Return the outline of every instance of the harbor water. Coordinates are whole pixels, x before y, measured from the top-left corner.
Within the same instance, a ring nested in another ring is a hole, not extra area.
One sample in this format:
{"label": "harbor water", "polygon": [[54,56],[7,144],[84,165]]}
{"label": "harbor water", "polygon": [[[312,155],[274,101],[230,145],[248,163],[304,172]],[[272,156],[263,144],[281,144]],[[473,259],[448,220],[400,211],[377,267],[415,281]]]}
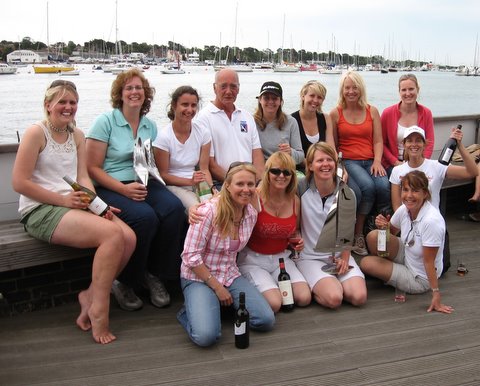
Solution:
{"label": "harbor water", "polygon": [[[32,67],[19,68],[17,74],[0,76],[0,143],[17,143],[17,132],[21,135],[29,125],[43,118],[43,96],[48,85],[60,76],[53,74],[34,74]],[[430,108],[435,117],[474,114],[480,113],[480,77],[468,77],[456,76],[451,72],[428,71],[415,73],[420,83],[420,91],[419,102]],[[323,83],[328,90],[323,110],[327,112],[337,104],[340,75],[326,75],[315,72],[281,73],[260,70],[248,73],[240,73],[240,91],[236,104],[254,113],[257,102],[256,97],[263,82],[270,80],[277,81],[283,86],[284,102],[283,110],[288,114],[299,109],[299,91],[305,82],[315,79]],[[183,85],[191,85],[199,91],[203,104],[214,98],[213,85],[215,74],[212,67],[200,66],[184,67],[185,74],[166,75],[161,73],[161,67],[153,66],[145,70],[145,75],[157,91],[148,117],[155,120],[160,130],[168,123],[167,112],[170,93],[177,87]],[[61,77],[74,82],[80,95],[80,100],[76,117],[77,126],[86,132],[97,115],[111,109],[109,100],[111,83],[116,76],[99,70],[93,70],[91,66],[81,65],[79,76]],[[383,74],[379,72],[361,72],[367,87],[368,102],[382,111],[385,107],[398,102],[398,80],[402,72]]]}

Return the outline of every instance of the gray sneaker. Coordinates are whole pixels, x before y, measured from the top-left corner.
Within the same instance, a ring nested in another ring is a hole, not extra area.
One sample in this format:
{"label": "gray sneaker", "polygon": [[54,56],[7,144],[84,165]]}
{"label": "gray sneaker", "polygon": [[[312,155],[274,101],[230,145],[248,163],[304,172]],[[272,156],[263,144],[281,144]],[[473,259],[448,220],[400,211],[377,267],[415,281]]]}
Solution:
{"label": "gray sneaker", "polygon": [[147,287],[150,292],[150,298],[153,305],[160,308],[164,307],[170,304],[170,296],[165,287],[163,283],[155,276],[147,272],[145,279],[145,283]]}
{"label": "gray sneaker", "polygon": [[352,251],[358,255],[362,256],[366,256],[368,253],[364,236],[360,234],[354,236],[354,242],[353,246]]}
{"label": "gray sneaker", "polygon": [[112,282],[111,292],[114,296],[120,308],[126,311],[134,311],[139,309],[143,307],[143,303],[141,299],[137,297],[132,288],[129,287],[115,279],[113,283]]}

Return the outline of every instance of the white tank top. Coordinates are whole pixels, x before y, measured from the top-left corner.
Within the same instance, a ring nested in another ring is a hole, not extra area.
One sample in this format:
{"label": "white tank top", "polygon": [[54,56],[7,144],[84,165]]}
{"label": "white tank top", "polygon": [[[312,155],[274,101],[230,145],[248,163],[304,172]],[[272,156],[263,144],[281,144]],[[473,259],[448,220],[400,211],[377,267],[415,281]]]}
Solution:
{"label": "white tank top", "polygon": [[[37,122],[36,125],[40,126],[44,132],[46,140],[46,146],[38,155],[37,161],[30,180],[48,190],[62,194],[66,194],[71,191],[71,187],[63,180],[63,176],[67,175],[76,181],[77,175],[77,151],[73,133],[68,132],[68,137],[65,143],[60,144],[54,141],[48,128],[41,122]],[[43,203],[38,202],[24,195],[20,195],[19,204],[19,211],[22,218],[32,210]]]}

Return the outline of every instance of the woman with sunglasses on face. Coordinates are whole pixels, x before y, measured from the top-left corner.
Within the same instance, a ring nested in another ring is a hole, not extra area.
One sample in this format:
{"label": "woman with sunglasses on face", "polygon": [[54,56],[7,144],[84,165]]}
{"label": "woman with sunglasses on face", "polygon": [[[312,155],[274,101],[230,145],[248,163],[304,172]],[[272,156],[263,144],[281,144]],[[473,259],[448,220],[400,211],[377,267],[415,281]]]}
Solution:
{"label": "woman with sunglasses on face", "polygon": [[[395,212],[390,220],[390,228],[391,236],[388,245],[389,257],[367,256],[361,260],[360,265],[362,271],[381,280],[394,287],[411,294],[418,294],[432,290],[432,299],[427,311],[435,311],[449,313],[453,311],[452,307],[442,304],[438,280],[442,272],[443,264],[443,252],[445,229],[445,222],[439,211],[430,202],[431,197],[428,178],[422,171],[416,170],[408,173],[402,178],[401,187],[402,204]],[[385,229],[388,222],[386,218],[379,215],[375,221],[377,227]],[[395,237],[401,230],[401,238]]]}
{"label": "woman with sunglasses on face", "polygon": [[[238,266],[243,276],[249,279],[264,296],[275,313],[279,311],[282,305],[282,296],[278,286],[279,264],[279,258],[284,258],[286,270],[291,278],[294,302],[300,306],[307,306],[311,300],[310,290],[304,278],[296,267],[294,262],[288,258],[291,252],[287,248],[289,243],[288,238],[298,230],[300,217],[300,199],[296,196],[297,180],[294,161],[288,154],[281,152],[275,152],[268,158],[261,184],[258,189],[258,218],[247,246],[239,253]],[[299,252],[303,247],[303,241],[301,238],[295,249]]]}
{"label": "woman with sunglasses on face", "polygon": [[181,282],[185,303],[177,315],[178,320],[194,343],[200,346],[205,347],[215,344],[221,337],[221,306],[239,306],[239,294],[244,291],[246,298],[246,307],[250,314],[250,325],[252,329],[267,331],[272,329],[275,321],[274,314],[266,300],[248,280],[241,275],[236,260],[237,254],[248,242],[257,218],[257,212],[252,204],[255,194],[256,170],[251,163],[233,163],[227,172],[221,192],[197,208],[202,216],[200,222],[190,225],[186,238],[182,255]]}
{"label": "woman with sunglasses on face", "polygon": [[[362,306],[367,300],[367,290],[364,276],[352,256],[348,246],[334,254],[337,274],[331,274],[324,271],[325,267],[330,261],[332,255],[329,251],[321,252],[317,251],[317,244],[323,232],[327,233],[327,229],[331,229],[331,225],[346,223],[349,228],[347,233],[353,236],[354,216],[356,206],[354,193],[345,183],[337,178],[337,155],[335,149],[325,142],[319,142],[311,145],[307,153],[306,162],[306,177],[299,182],[299,192],[301,196],[301,229],[304,242],[304,247],[296,264],[308,283],[315,301],[325,307],[334,309],[340,307],[344,300],[355,306]],[[332,243],[324,246],[331,248],[336,247],[337,239],[345,237],[341,229],[346,226],[338,226],[337,237],[332,237]],[[338,201],[348,194],[349,208],[347,211],[346,200]]]}
{"label": "woman with sunglasses on face", "polygon": [[282,111],[282,107],[283,101],[282,97],[283,93],[281,85],[276,82],[268,81],[262,85],[260,93],[258,97],[258,104],[254,116],[263,152],[265,159],[275,152],[280,151],[290,155],[293,159],[296,165],[303,163],[305,156],[300,138],[298,125],[295,119]]}
{"label": "woman with sunglasses on face", "polygon": [[85,146],[85,138],[82,131],[75,126],[75,117],[79,98],[75,85],[67,81],[54,81],[45,93],[44,102],[45,119],[30,126],[26,131],[19,146],[13,170],[12,186],[20,195],[19,210],[25,229],[31,236],[50,243],[80,248],[96,248],[92,268],[92,281],[88,289],[80,292],[78,296],[81,311],[76,323],[79,328],[86,331],[91,329],[94,340],[102,344],[110,343],[117,338],[109,330],[110,288],[114,279],[127,263],[135,247],[136,240],[133,231],[113,213],[118,213],[117,209],[112,207],[101,217],[86,210],[90,202],[81,191],[76,192],[62,179],[66,175],[93,191],[93,186],[87,172]]}
{"label": "woman with sunglasses on face", "polygon": [[137,245],[134,253],[128,264],[112,286],[112,292],[121,308],[128,311],[140,309],[144,303],[134,292],[145,288],[149,291],[152,304],[157,307],[167,306],[170,302],[170,296],[161,280],[178,280],[181,254],[186,227],[186,218],[184,208],[180,200],[161,183],[152,178],[145,185],[137,180],[133,160],[134,146],[139,137],[144,143],[148,138],[152,141],[157,137],[157,128],[155,123],[147,117],[155,91],[143,74],[139,69],[132,69],[118,75],[112,84],[111,97],[112,111],[100,115],[95,121],[89,131],[86,143],[89,173],[96,183],[99,196],[121,210],[118,216],[131,227],[137,236]]}

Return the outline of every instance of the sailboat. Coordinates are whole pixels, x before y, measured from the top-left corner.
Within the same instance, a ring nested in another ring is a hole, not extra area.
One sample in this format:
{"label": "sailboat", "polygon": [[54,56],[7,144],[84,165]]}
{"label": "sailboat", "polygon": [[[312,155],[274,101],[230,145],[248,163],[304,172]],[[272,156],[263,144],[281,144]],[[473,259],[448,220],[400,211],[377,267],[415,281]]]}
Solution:
{"label": "sailboat", "polygon": [[[62,73],[67,72],[75,70],[74,66],[69,65],[55,64],[40,64],[38,65],[33,65],[34,73],[37,74],[41,74]],[[49,46],[50,48],[49,41],[49,18],[48,1],[47,3],[47,57],[49,60]]]}
{"label": "sailboat", "polygon": [[299,68],[293,65],[285,63],[284,60],[283,56],[284,52],[284,44],[285,24],[285,14],[284,16],[283,25],[282,42],[282,46],[280,54],[279,63],[279,64],[274,67],[273,70],[275,72],[289,73],[298,72]]}
{"label": "sailboat", "polygon": [[161,70],[161,73],[166,74],[185,74],[185,72],[181,67],[180,60],[180,56],[178,52],[176,52],[177,63],[174,65],[171,63],[167,63],[164,65],[164,69]]}
{"label": "sailboat", "polygon": [[[228,58],[230,47],[228,47],[226,55],[225,64],[214,65],[214,71],[218,71],[222,69],[229,69],[238,72],[253,72],[253,68],[248,65],[240,63],[232,63],[228,64]],[[235,53],[236,47],[237,26],[238,12],[238,2],[236,8],[235,19],[234,42],[234,61],[236,61],[236,51]]]}

